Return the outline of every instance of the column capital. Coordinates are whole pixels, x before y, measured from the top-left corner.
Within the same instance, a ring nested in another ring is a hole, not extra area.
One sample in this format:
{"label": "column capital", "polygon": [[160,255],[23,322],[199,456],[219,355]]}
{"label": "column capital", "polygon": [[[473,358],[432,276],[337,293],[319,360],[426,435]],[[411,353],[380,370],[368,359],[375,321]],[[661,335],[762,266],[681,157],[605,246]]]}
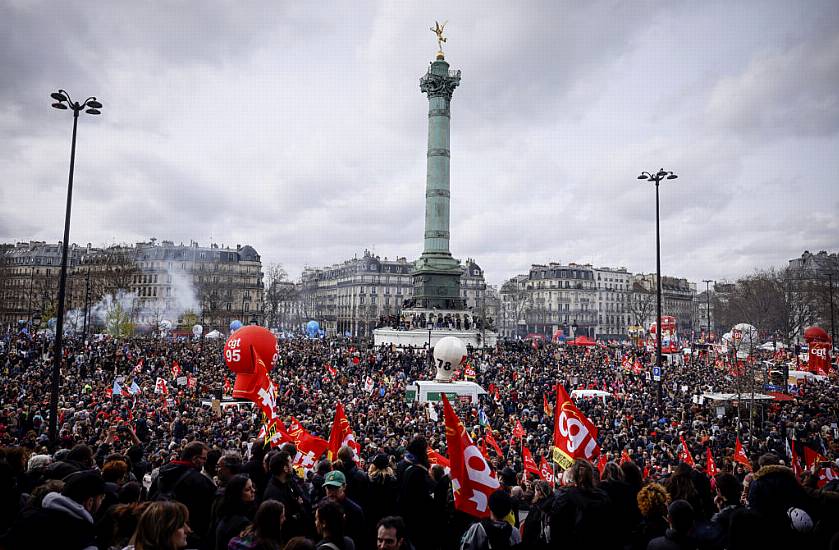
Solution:
{"label": "column capital", "polygon": [[428,94],[428,98],[437,97],[444,97],[449,100],[451,99],[454,89],[459,85],[461,77],[461,70],[448,70],[448,64],[444,61],[438,61],[431,64],[428,71],[420,80],[420,88],[422,92]]}

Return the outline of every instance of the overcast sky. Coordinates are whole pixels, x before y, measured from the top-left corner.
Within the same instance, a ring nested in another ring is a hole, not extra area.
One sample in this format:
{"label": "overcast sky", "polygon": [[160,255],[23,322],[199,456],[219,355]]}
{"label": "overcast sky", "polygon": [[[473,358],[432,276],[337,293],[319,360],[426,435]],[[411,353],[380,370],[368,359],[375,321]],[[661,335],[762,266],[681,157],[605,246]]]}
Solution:
{"label": "overcast sky", "polygon": [[70,241],[97,245],[160,239],[254,245],[265,263],[279,262],[297,279],[304,265],[326,266],[370,249],[380,256],[417,258],[422,248],[428,102],[417,84],[438,49],[430,25],[447,19],[445,57],[463,78],[453,97],[451,143],[452,253],[460,259],[475,258],[495,285],[539,262],[577,262],[647,272],[655,271],[655,186],[635,180],[641,170],[673,169],[680,178],[661,187],[662,272],[691,279],[733,279],[762,267],[781,266],[804,251],[839,250],[839,3],[834,0],[730,2],[556,1],[532,2],[233,2],[76,2],[0,0],[0,242],[62,239],[72,116],[50,108],[49,93],[61,87],[80,99],[93,95],[104,103],[102,117],[82,116],[79,125]]}

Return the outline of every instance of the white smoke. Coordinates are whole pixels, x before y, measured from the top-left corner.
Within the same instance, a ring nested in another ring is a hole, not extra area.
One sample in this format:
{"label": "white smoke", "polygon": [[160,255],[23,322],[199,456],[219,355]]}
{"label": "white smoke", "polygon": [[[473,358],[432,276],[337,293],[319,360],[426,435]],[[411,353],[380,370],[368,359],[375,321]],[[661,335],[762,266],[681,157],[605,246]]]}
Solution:
{"label": "white smoke", "polygon": [[201,305],[197,297],[192,278],[183,272],[175,271],[167,271],[167,275],[171,277],[172,294],[173,294],[176,313],[175,318],[185,312],[190,311],[198,315],[201,313]]}

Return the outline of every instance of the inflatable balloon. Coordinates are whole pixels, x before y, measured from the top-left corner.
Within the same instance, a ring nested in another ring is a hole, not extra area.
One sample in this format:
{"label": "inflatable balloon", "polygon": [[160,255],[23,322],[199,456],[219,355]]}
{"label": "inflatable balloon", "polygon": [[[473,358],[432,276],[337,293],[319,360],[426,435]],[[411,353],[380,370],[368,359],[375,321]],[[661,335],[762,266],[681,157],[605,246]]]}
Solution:
{"label": "inflatable balloon", "polygon": [[813,326],[806,329],[803,334],[805,341],[809,344],[813,342],[821,342],[830,343],[831,339],[827,332],[820,327]]}
{"label": "inflatable balloon", "polygon": [[743,359],[747,358],[754,346],[758,345],[758,330],[753,326],[746,323],[739,323],[732,328],[731,333],[731,344],[735,350],[738,358]]}
{"label": "inflatable balloon", "polygon": [[306,325],[306,331],[307,335],[311,338],[316,338],[319,334],[320,326],[318,322],[314,320],[310,320]]}
{"label": "inflatable balloon", "polygon": [[192,331],[193,334],[196,338],[200,337],[203,332],[203,326],[199,324],[197,324],[193,326]]}
{"label": "inflatable balloon", "polygon": [[239,320],[234,320],[230,323],[229,328],[231,332],[234,332],[240,329],[243,325],[241,321]]}
{"label": "inflatable balloon", "polygon": [[167,320],[164,319],[159,322],[158,326],[160,330],[167,331],[172,329],[173,325],[171,321]]}
{"label": "inflatable balloon", "polygon": [[433,354],[437,372],[436,381],[450,381],[454,370],[463,364],[467,357],[467,348],[463,341],[456,337],[452,336],[448,336],[439,340],[434,347]]}
{"label": "inflatable balloon", "polygon": [[276,362],[278,351],[276,337],[266,328],[255,325],[249,325],[238,330],[229,336],[224,347],[224,359],[229,369],[235,373],[254,374],[256,363],[255,353],[264,361],[266,368],[270,371]]}

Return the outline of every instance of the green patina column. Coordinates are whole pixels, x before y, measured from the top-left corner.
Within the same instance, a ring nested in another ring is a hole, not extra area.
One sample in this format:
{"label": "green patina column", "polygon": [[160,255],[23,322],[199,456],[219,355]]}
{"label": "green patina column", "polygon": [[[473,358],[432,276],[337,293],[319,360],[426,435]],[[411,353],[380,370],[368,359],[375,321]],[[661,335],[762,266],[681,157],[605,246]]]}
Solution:
{"label": "green patina column", "polygon": [[460,82],[460,71],[449,70],[449,65],[445,60],[442,53],[438,53],[437,58],[430,66],[427,73],[420,79],[420,90],[427,94],[429,100],[427,166],[424,247],[423,254],[417,262],[413,275],[415,300],[417,307],[445,309],[463,309],[463,301],[460,296],[460,279],[462,271],[458,260],[452,257],[449,247],[450,234],[450,104],[453,92]]}

